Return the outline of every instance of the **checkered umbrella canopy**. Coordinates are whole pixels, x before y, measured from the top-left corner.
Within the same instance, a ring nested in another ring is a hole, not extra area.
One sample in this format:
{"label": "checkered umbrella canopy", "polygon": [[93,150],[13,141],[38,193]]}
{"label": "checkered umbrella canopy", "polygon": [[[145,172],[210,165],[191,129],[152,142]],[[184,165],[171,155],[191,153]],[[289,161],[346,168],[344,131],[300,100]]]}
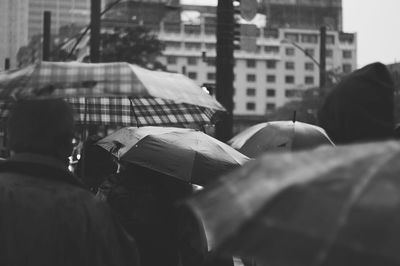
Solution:
{"label": "checkered umbrella canopy", "polygon": [[72,106],[78,116],[76,121],[86,124],[146,125],[172,125],[203,124],[212,123],[216,115],[225,110],[215,99],[206,93],[193,81],[181,74],[147,70],[137,66],[122,62],[114,63],[101,63],[95,64],[72,62],[43,62],[15,71],[0,73],[0,97],[3,101],[0,105],[1,109],[0,116],[7,117],[10,99],[33,98],[65,98]]}

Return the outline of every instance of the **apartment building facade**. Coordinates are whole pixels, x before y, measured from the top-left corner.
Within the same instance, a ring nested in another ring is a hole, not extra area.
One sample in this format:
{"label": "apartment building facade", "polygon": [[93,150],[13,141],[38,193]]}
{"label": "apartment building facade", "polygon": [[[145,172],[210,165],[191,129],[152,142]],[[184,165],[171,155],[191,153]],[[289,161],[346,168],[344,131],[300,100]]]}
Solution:
{"label": "apartment building facade", "polygon": [[[320,40],[319,29],[310,29],[290,27],[284,28],[261,27],[257,29],[256,46],[255,51],[236,50],[234,54],[235,61],[234,72],[234,115],[255,116],[263,116],[288,102],[299,98],[301,91],[308,88],[319,87],[319,46]],[[216,21],[215,14],[211,13],[200,13],[200,24],[190,24],[171,22],[162,22],[157,36],[166,43],[166,48],[161,59],[169,71],[180,72],[195,80],[199,85],[215,83],[216,75],[215,62],[216,52],[216,42],[215,29]],[[332,30],[327,30],[326,59],[327,70],[333,73],[349,73],[357,67],[357,41],[356,34]]]}

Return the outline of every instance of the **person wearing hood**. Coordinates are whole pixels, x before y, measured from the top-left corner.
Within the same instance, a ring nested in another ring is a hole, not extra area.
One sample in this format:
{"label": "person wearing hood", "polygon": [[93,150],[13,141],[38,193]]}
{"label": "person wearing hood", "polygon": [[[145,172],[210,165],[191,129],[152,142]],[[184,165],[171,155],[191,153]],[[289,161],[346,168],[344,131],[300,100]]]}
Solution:
{"label": "person wearing hood", "polygon": [[319,125],[324,129],[335,144],[347,144],[359,142],[378,141],[393,138],[395,134],[394,129],[395,125],[394,120],[394,84],[390,74],[386,66],[381,63],[373,63],[351,73],[335,86],[326,99],[318,115]]}

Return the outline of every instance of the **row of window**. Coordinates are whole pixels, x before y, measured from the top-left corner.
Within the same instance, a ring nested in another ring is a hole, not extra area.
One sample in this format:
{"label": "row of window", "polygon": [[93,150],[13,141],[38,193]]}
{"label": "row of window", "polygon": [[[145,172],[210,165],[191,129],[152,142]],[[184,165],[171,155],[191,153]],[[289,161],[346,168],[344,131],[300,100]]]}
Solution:
{"label": "row of window", "polygon": [[[266,69],[275,69],[277,65],[277,60],[266,60]],[[200,58],[196,57],[187,57],[187,65],[197,65]],[[253,59],[246,59],[246,66],[249,68],[255,68],[257,60]],[[167,64],[172,65],[177,64],[177,56],[167,56]],[[352,58],[352,50],[343,50],[342,52],[343,58],[348,59]],[[206,64],[210,66],[215,66],[215,58],[210,57],[205,60]],[[306,62],[304,68],[307,70],[314,70],[314,63],[310,62]],[[294,62],[285,62],[285,69],[294,69]],[[305,51],[309,56],[314,57],[314,49],[305,49]],[[326,53],[326,57],[329,58],[333,57],[333,51],[327,48]],[[294,48],[285,48],[288,49],[294,52]],[[291,53],[286,55],[292,55]]]}
{"label": "row of window", "polygon": [[[313,85],[315,81],[314,76],[308,76],[308,75],[304,77],[304,84],[311,85]],[[293,75],[285,75],[285,83],[288,84],[294,84],[295,82],[295,76]],[[271,74],[267,74],[266,77],[266,82],[269,83],[275,83],[276,81],[276,75]],[[352,70],[352,65],[350,64],[344,64],[343,63],[342,68],[343,73],[350,73]],[[256,82],[257,78],[256,74],[247,74],[246,77],[246,81],[249,82]],[[207,72],[207,79],[210,80],[215,80],[217,75],[213,72],[209,72],[208,74]],[[198,78],[197,72],[188,72],[188,77],[195,80]],[[313,69],[313,65],[310,64],[309,67]],[[292,67],[291,63],[289,66]],[[235,80],[235,75],[234,78]]]}
{"label": "row of window", "polygon": [[[254,102],[247,102],[246,105],[246,110],[250,111],[254,111],[256,108],[256,103]],[[274,111],[276,108],[276,104],[274,103],[266,103],[266,111]]]}
{"label": "row of window", "polygon": [[[202,42],[184,42],[184,49],[194,49],[198,50],[202,49]],[[178,49],[182,48],[182,43],[173,41],[166,41],[165,43],[167,48]],[[277,46],[264,46],[264,51],[267,53],[275,53],[273,54],[279,53],[281,47]],[[290,56],[295,56],[297,50],[293,47],[285,47],[285,55]],[[351,59],[353,56],[351,50],[342,50],[342,57],[345,59]],[[303,52],[312,57],[315,56],[315,49],[311,48],[305,48]],[[216,50],[216,43],[205,43],[206,50]],[[326,49],[326,58],[333,58],[333,49]],[[261,50],[261,45],[257,45],[258,50]]]}
{"label": "row of window", "polygon": [[[317,42],[318,44],[318,34],[307,34],[289,33],[285,33],[284,36],[284,38],[289,40],[293,42],[312,43],[316,44]],[[335,36],[333,35],[327,35],[326,38],[326,44],[334,44],[335,42]]]}

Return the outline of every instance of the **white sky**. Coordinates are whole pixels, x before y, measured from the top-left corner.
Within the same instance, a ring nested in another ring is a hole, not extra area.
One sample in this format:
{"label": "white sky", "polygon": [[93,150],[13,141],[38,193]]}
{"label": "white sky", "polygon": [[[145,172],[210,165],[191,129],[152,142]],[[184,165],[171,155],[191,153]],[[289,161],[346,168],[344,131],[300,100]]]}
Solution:
{"label": "white sky", "polygon": [[[356,32],[358,39],[358,56],[357,61],[359,67],[377,61],[387,64],[395,62],[400,62],[400,0],[342,0],[343,6],[343,28],[345,32]],[[216,5],[218,0],[181,0],[182,3],[189,3],[203,5]]]}

